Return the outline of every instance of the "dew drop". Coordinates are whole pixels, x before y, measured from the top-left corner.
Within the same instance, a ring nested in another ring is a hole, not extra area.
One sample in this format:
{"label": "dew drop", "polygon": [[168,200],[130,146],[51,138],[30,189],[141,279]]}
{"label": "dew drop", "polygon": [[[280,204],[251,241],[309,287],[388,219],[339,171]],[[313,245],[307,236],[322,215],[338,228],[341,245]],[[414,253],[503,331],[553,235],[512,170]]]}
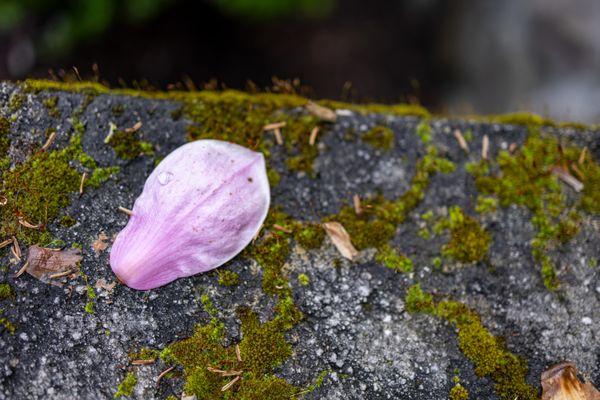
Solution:
{"label": "dew drop", "polygon": [[172,172],[164,171],[159,173],[157,178],[159,183],[162,185],[164,185],[168,184],[171,180],[173,176]]}

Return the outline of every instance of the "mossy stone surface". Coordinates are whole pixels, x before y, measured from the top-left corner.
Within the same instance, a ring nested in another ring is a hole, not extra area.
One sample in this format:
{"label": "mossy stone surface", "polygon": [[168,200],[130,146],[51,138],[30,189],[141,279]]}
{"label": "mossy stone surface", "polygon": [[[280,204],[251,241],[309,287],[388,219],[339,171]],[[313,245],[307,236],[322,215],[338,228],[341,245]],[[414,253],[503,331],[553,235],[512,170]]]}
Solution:
{"label": "mossy stone surface", "polygon": [[[24,186],[31,200],[20,201],[23,190],[11,191],[12,206],[0,208],[3,228],[15,233],[25,256],[30,243],[52,243],[53,248],[79,246],[84,254],[79,276],[55,287],[25,275],[13,278],[22,263],[15,263],[9,246],[1,250],[0,284],[10,284],[11,295],[0,300],[0,398],[112,398],[126,378],[133,399],[180,399],[183,392],[210,399],[288,399],[300,394],[306,399],[448,398],[449,394],[472,398],[529,398],[539,391],[540,372],[558,360],[569,359],[597,385],[600,378],[597,355],[590,339],[600,330],[599,269],[593,265],[600,258],[597,227],[598,133],[585,126],[563,126],[526,114],[493,123],[490,118],[467,120],[434,117],[418,106],[354,105],[328,101],[318,103],[339,110],[336,123],[320,122],[303,108],[307,100],[297,96],[232,92],[148,92],[112,90],[98,84],[29,81],[22,84],[0,83],[0,137],[2,190]],[[265,153],[272,179],[272,209],[257,240],[218,272],[190,277],[151,291],[139,292],[118,284],[108,266],[109,250],[95,252],[93,244],[103,231],[110,239],[127,224],[127,216],[117,211],[119,205],[130,209],[157,162],[186,141],[206,137],[232,140]],[[105,141],[112,123],[124,131],[139,122],[143,125],[135,138],[152,144],[153,154],[122,158]],[[321,227],[322,221],[343,222],[360,254],[352,262],[341,257]],[[360,139],[372,126],[386,126],[393,133],[393,146],[383,152]],[[467,264],[444,252],[444,246],[479,240],[489,234],[488,246],[467,247],[466,258],[482,260]],[[439,219],[450,219],[457,207],[471,229],[466,231],[434,228]],[[577,193],[552,173],[555,163],[583,183],[583,191]],[[272,122],[284,122],[282,147],[263,126]],[[461,149],[451,132],[471,132],[468,155]],[[29,223],[45,222],[44,230],[28,232],[19,220],[26,212]],[[482,135],[490,138],[489,161],[480,162]],[[207,368],[241,372],[240,379],[223,390],[237,375],[224,376]],[[155,359],[153,364],[132,365],[132,356]],[[312,127],[320,127],[315,147],[307,142]],[[50,113],[43,100],[56,97],[57,112]],[[46,152],[38,151],[54,131],[56,138]],[[237,285],[223,286],[234,276],[223,271],[237,273]],[[352,201],[359,194],[362,212],[357,213]],[[79,188],[84,171],[87,175],[81,195]],[[452,378],[460,371],[460,388]],[[172,365],[158,383],[155,378]],[[552,291],[544,285],[556,281]]]}

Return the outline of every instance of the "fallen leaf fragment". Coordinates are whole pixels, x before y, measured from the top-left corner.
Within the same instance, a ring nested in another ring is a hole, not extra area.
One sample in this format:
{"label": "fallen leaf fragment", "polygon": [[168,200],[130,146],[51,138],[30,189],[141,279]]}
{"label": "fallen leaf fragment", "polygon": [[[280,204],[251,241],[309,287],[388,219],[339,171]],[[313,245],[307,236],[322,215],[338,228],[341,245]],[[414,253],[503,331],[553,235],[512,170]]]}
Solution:
{"label": "fallen leaf fragment", "polygon": [[112,291],[116,285],[116,282],[114,281],[110,283],[109,283],[103,278],[101,278],[96,281],[95,286],[96,289],[103,289],[107,291],[108,292],[112,292]]}
{"label": "fallen leaf fragment", "polygon": [[330,122],[335,122],[337,118],[337,114],[332,110],[323,106],[317,104],[311,101],[309,101],[306,106],[306,108],[309,113],[323,121]]}
{"label": "fallen leaf fragment", "polygon": [[600,400],[600,392],[588,381],[582,383],[577,376],[577,370],[574,364],[570,362],[562,362],[551,367],[542,373],[541,377],[542,393],[542,400]]}
{"label": "fallen leaf fragment", "polygon": [[132,127],[125,129],[125,132],[128,133],[134,133],[139,130],[142,126],[142,123],[143,122],[139,121],[132,126]]}
{"label": "fallen leaf fragment", "polygon": [[569,173],[558,167],[552,168],[552,172],[556,175],[565,183],[572,187],[576,192],[580,192],[584,186],[582,182],[577,179]]}
{"label": "fallen leaf fragment", "polygon": [[327,234],[343,257],[352,260],[358,253],[358,252],[351,242],[349,234],[341,224],[337,222],[325,222],[323,226]]}
{"label": "fallen leaf fragment", "polygon": [[52,280],[55,277],[66,276],[62,273],[73,272],[77,269],[77,265],[82,259],[79,249],[74,249],[60,250],[45,248],[34,245],[29,248],[26,272],[38,279],[45,282],[60,286],[59,282]]}
{"label": "fallen leaf fragment", "polygon": [[92,247],[97,256],[98,255],[107,248],[109,244],[107,241],[108,241],[108,237],[104,232],[100,232],[100,233],[97,239],[92,243]]}

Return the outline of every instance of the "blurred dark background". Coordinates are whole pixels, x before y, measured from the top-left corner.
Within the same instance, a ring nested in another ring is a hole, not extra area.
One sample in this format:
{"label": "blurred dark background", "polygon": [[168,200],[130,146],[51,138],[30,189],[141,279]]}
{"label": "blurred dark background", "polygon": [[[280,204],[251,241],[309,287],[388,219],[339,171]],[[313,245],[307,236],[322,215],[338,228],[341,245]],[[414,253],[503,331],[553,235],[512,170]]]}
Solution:
{"label": "blurred dark background", "polygon": [[84,79],[96,75],[113,86],[144,84],[163,89],[176,82],[194,82],[196,86],[247,88],[251,80],[259,88],[273,87],[273,77],[296,80],[297,89],[308,95],[354,101],[419,102],[435,112],[454,113],[500,113],[521,110],[530,110],[558,119],[600,123],[600,1],[596,0],[345,0],[0,0],[0,79],[16,79],[59,75],[75,66]]}

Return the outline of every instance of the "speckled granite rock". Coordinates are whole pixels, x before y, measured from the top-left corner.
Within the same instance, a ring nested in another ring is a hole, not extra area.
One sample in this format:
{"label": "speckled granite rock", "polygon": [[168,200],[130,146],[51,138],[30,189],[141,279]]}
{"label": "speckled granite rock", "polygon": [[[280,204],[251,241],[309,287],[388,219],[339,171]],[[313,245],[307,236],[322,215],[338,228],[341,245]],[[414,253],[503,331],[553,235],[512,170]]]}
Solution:
{"label": "speckled granite rock", "polygon": [[[461,353],[453,327],[430,315],[406,313],[404,299],[406,288],[417,280],[429,292],[448,294],[475,310],[491,333],[504,337],[508,350],[524,357],[530,368],[528,382],[538,388],[540,373],[554,362],[569,359],[598,386],[600,382],[600,268],[595,264],[600,255],[600,219],[586,214],[576,237],[555,252],[561,286],[559,295],[545,288],[529,246],[534,234],[529,210],[515,205],[477,217],[493,238],[487,262],[460,267],[450,263],[441,270],[432,263],[449,236],[437,235],[428,241],[419,235],[423,222],[419,215],[430,210],[443,216],[451,205],[458,205],[473,216],[477,193],[472,177],[465,171],[464,163],[480,159],[482,135],[489,134],[491,156],[513,143],[522,144],[528,132],[525,127],[436,119],[431,121],[436,146],[458,166],[454,173],[434,175],[423,200],[398,229],[393,243],[414,261],[415,273],[402,275],[376,262],[374,249],[363,250],[355,262],[339,261],[339,254],[327,238],[319,250],[306,251],[295,245],[286,266],[296,304],[306,317],[286,335],[293,346],[293,355],[274,372],[294,385],[305,386],[313,382],[320,371],[331,370],[320,387],[304,397],[308,399],[447,399],[456,371],[473,398],[497,398],[490,379],[477,377],[469,360]],[[234,311],[240,306],[250,306],[265,320],[273,315],[274,300],[261,290],[261,268],[254,260],[238,257],[222,268],[239,273],[240,285],[230,287],[221,286],[215,273],[183,279],[153,291],[139,292],[118,284],[112,291],[97,288],[93,314],[86,313],[86,285],[80,277],[61,287],[45,284],[28,275],[12,277],[21,264],[11,263],[9,251],[3,250],[1,280],[10,283],[16,296],[0,301],[1,314],[16,327],[14,334],[0,328],[0,399],[111,399],[129,364],[128,354],[142,346],[160,350],[171,342],[190,336],[195,324],[209,320],[199,297],[208,293],[226,326],[229,341],[239,341],[239,322]],[[173,119],[178,102],[104,93],[89,99],[83,94],[56,91],[58,115],[51,117],[43,102],[50,93],[27,94],[18,110],[9,110],[11,94],[22,89],[11,83],[0,84],[0,115],[12,118],[10,156],[13,162],[22,161],[45,141],[44,132],[52,126],[57,131],[56,148],[65,147],[71,134],[71,114],[87,99],[89,103],[78,118],[84,124],[83,149],[103,167],[118,165],[121,171],[98,189],[87,189],[81,197],[75,193],[64,213],[74,217],[78,223],[68,229],[55,222],[48,229],[66,243],[82,243],[84,257],[81,267],[92,285],[100,279],[115,281],[107,261],[110,249],[97,253],[91,248],[101,231],[112,237],[127,223],[127,216],[117,211],[118,206],[131,207],[155,161],[186,141],[187,118]],[[425,151],[415,131],[419,118],[339,112],[337,122],[320,133],[313,177],[286,169],[284,151],[274,146],[270,164],[281,174],[281,181],[272,191],[272,201],[297,220],[316,221],[336,211],[356,193],[365,198],[379,193],[395,199],[409,188],[416,161]],[[156,154],[122,161],[104,141],[111,121],[120,127],[131,127],[139,120],[143,125],[143,138],[153,143]],[[182,393],[182,379],[163,379],[158,387],[154,380],[166,366],[160,361],[151,365],[134,367],[138,380],[131,399],[161,399]],[[389,153],[345,136],[350,130],[358,136],[380,123],[389,126],[395,134],[395,146]],[[547,127],[550,134],[568,138],[600,158],[600,133]],[[451,133],[455,128],[472,129],[471,153],[464,153]],[[307,274],[310,280],[306,287],[298,283],[297,274]],[[125,111],[115,114],[116,104]]]}

